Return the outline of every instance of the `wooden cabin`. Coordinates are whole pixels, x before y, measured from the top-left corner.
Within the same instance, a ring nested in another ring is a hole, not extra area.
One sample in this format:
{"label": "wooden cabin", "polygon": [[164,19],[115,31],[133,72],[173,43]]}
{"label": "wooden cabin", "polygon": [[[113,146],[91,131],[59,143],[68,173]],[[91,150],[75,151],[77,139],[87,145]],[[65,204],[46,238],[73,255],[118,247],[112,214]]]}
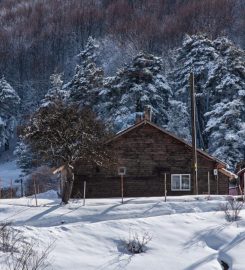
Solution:
{"label": "wooden cabin", "polygon": [[245,194],[244,190],[245,176],[245,161],[242,161],[238,163],[236,169],[236,173],[238,177],[237,182],[238,189],[237,190],[237,195],[243,195]]}
{"label": "wooden cabin", "polygon": [[[121,176],[118,174],[123,174],[123,188],[125,197],[149,196],[163,196],[165,193],[165,176],[166,178],[166,187],[168,195],[185,195],[194,194],[192,174],[192,146],[183,140],[163,129],[151,122],[151,116],[145,115],[143,119],[138,119],[134,125],[123,131],[117,134],[107,142],[107,146],[113,149],[116,155],[116,166],[108,169],[97,167],[91,167],[77,166],[73,191],[73,197],[78,197],[82,196],[84,187],[84,181],[86,181],[86,197],[117,197],[121,196]],[[234,175],[227,170],[225,163],[201,150],[197,150],[198,168],[198,194],[228,194],[229,184],[229,179]]]}

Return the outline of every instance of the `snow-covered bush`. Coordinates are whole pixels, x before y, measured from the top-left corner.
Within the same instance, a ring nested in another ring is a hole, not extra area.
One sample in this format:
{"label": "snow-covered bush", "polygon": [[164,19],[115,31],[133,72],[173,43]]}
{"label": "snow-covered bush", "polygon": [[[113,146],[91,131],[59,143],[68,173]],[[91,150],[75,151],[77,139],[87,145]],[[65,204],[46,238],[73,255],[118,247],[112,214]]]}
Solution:
{"label": "snow-covered bush", "polygon": [[147,244],[152,240],[152,236],[148,233],[150,232],[144,232],[143,234],[139,234],[136,232],[131,232],[130,230],[128,239],[126,242],[126,247],[129,252],[133,254],[137,254],[145,252],[147,248]]}
{"label": "snow-covered bush", "polygon": [[221,206],[221,207],[225,214],[226,219],[230,222],[238,220],[241,209],[242,211],[243,205],[243,201],[239,201],[234,198],[230,196],[229,196],[226,203]]}

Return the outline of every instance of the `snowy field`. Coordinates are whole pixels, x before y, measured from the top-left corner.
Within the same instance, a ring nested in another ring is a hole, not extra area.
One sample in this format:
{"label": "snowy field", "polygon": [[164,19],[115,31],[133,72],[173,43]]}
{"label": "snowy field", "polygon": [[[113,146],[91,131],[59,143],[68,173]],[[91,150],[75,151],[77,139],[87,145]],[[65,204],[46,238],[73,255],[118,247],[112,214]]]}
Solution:
{"label": "snowy field", "polygon": [[[120,204],[120,199],[88,199],[84,207],[81,200],[76,200],[65,206],[60,205],[55,193],[51,191],[45,194],[39,195],[37,208],[33,198],[10,199],[0,200],[0,222],[12,221],[15,227],[23,231],[25,235],[38,240],[43,247],[55,240],[55,244],[51,256],[52,265],[54,270],[98,270],[127,269],[140,270],[144,269],[151,270],[189,270],[193,269],[204,270],[221,270],[220,260],[227,262],[232,270],[245,270],[245,209],[241,213],[241,219],[236,222],[230,223],[225,220],[224,213],[219,209],[224,200],[225,196],[212,196],[210,200],[203,196],[170,197],[166,204],[162,198],[126,198],[124,206]],[[152,240],[148,245],[146,253],[132,255],[127,253],[122,244],[122,240],[129,238],[129,231],[135,231],[139,233],[149,232],[152,236]],[[0,264],[0,269],[5,270],[4,266]],[[0,261],[4,257],[0,255]]]}

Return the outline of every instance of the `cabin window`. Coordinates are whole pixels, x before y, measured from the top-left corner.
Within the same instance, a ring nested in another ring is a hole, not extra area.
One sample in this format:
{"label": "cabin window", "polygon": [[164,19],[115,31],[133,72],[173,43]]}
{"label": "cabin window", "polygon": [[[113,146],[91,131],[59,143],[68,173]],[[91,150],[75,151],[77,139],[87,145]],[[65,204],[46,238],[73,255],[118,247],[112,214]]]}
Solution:
{"label": "cabin window", "polygon": [[191,190],[190,181],[190,174],[172,174],[171,177],[171,190],[174,191],[187,191]]}

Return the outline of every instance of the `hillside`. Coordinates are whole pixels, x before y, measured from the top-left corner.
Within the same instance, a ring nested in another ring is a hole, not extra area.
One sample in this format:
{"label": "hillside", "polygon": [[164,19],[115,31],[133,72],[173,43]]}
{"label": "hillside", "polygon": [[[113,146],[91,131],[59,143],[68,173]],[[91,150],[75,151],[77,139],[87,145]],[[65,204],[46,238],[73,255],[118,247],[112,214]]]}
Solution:
{"label": "hillside", "polygon": [[168,50],[180,45],[185,33],[191,34],[204,33],[213,39],[221,35],[226,35],[238,45],[244,48],[244,33],[240,30],[244,28],[244,19],[242,11],[244,7],[244,0],[208,0],[200,1],[190,0],[186,1],[172,0],[146,0],[142,1],[120,0],[91,0],[87,1],[79,0],[1,0],[0,5],[0,20],[1,26],[0,35],[2,42],[0,48],[1,61],[0,66],[0,74],[5,76],[17,91],[22,99],[28,99],[42,96],[46,93],[49,82],[49,77],[54,71],[65,72],[65,79],[70,78],[76,63],[75,57],[85,45],[89,35],[101,40],[111,47],[107,53],[118,47],[119,54],[115,64],[118,68],[125,60],[125,53],[142,50],[159,55],[163,54],[168,55]]}
{"label": "hillside", "polygon": [[2,26],[0,33],[2,42],[0,48],[0,74],[3,76],[0,83],[0,155],[6,149],[15,147],[11,141],[16,125],[18,136],[33,112],[54,98],[56,92],[60,91],[59,95],[69,103],[77,103],[80,107],[89,105],[96,114],[114,133],[133,124],[137,114],[143,112],[145,106],[153,106],[154,122],[190,142],[191,136],[189,83],[188,78],[190,71],[194,70],[196,92],[197,116],[197,139],[198,147],[223,160],[234,170],[237,163],[244,159],[245,117],[244,107],[245,97],[245,70],[244,35],[242,30],[244,26],[244,0],[210,0],[194,1],[146,0],[142,1],[118,0],[63,1],[59,0],[13,1],[2,0],[0,4],[0,22]]}

